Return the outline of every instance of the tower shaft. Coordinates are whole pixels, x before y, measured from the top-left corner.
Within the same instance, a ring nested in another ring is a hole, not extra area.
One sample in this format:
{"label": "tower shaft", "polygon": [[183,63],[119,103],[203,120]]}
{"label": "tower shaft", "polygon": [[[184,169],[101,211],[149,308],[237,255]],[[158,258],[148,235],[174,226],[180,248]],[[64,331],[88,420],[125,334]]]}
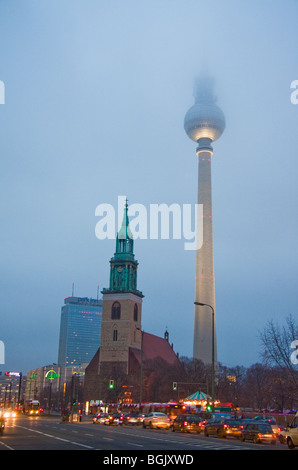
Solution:
{"label": "tower shaft", "polygon": [[[198,229],[203,226],[203,242],[201,248],[197,250],[196,259],[195,299],[200,302],[212,306],[214,310],[214,359],[217,360],[216,343],[215,312],[215,291],[214,270],[213,247],[212,197],[211,174],[211,149],[208,151],[201,150],[198,155],[199,160],[198,191],[198,204],[203,205],[203,224],[197,223]],[[212,360],[212,309],[207,306],[203,306],[195,305],[194,330],[193,357],[201,360],[205,363],[211,364]]]}
{"label": "tower shaft", "polygon": [[[203,206],[203,242],[201,248],[197,250],[195,292],[195,312],[193,357],[207,363],[212,364],[213,376],[212,382],[214,386],[214,365],[217,359],[215,316],[215,293],[213,247],[212,199],[211,184],[211,158],[213,151],[211,144],[221,136],[225,128],[225,118],[223,112],[216,104],[216,99],[213,93],[213,80],[206,75],[196,80],[194,91],[195,103],[187,112],[184,119],[184,128],[189,138],[198,144],[197,153],[199,160],[198,203]],[[202,226],[201,221],[197,221],[197,231]],[[197,236],[198,240],[202,238]]]}

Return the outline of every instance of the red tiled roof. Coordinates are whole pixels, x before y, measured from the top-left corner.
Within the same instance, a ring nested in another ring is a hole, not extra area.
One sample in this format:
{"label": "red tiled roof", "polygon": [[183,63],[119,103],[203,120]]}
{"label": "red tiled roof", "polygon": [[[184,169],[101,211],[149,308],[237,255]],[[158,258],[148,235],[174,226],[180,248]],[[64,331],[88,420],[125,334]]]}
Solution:
{"label": "red tiled roof", "polygon": [[[159,357],[161,358],[170,365],[175,365],[179,366],[180,362],[178,358],[173,349],[167,340],[163,338],[149,333],[143,332],[143,362],[147,360],[153,360]],[[138,367],[141,361],[141,350],[133,348],[129,348],[129,367],[130,373],[133,373],[136,367]],[[100,362],[100,347],[89,364],[86,369],[86,374],[98,373],[98,366]]]}
{"label": "red tiled roof", "polygon": [[[143,332],[143,361],[156,359],[158,357],[162,358],[163,360],[172,365],[179,364],[179,360],[177,356],[167,340],[165,339],[149,333]],[[138,363],[140,363],[141,357],[141,351],[136,349],[130,348]]]}

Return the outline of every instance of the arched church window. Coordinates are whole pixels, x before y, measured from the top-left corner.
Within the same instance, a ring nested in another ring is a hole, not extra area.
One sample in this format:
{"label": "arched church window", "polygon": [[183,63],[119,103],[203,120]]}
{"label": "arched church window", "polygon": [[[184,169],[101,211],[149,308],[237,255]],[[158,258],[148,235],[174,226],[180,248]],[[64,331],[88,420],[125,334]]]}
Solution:
{"label": "arched church window", "polygon": [[112,306],[111,318],[117,320],[119,320],[121,316],[121,306],[119,302],[114,302]]}
{"label": "arched church window", "polygon": [[138,307],[136,303],[134,306],[134,321],[138,321]]}

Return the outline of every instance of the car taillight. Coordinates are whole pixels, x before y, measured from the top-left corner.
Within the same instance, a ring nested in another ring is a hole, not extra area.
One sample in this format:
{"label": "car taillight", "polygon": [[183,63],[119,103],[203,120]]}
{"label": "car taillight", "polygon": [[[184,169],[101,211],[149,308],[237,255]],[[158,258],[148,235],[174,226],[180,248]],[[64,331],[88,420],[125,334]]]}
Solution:
{"label": "car taillight", "polygon": [[188,422],[186,421],[182,424],[185,426],[189,425],[188,424]]}
{"label": "car taillight", "polygon": [[153,417],[153,420],[159,419],[157,417]]}
{"label": "car taillight", "polygon": [[224,428],[228,428],[229,427],[226,423],[224,426]]}

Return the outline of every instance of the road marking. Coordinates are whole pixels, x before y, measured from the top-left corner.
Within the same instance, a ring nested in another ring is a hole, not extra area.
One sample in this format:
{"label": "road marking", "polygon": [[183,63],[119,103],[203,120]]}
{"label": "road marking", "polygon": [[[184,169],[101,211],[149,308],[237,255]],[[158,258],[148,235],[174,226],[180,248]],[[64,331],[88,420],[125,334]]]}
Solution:
{"label": "road marking", "polygon": [[0,440],[0,444],[10,450],[16,450],[11,447],[7,445],[1,441]]}
{"label": "road marking", "polygon": [[74,445],[75,445],[91,449],[93,449],[93,447],[80,443],[68,440],[68,439],[61,438],[50,434],[44,433],[40,431],[31,429],[23,426],[16,426],[25,429],[29,431],[37,433],[45,436],[48,437],[58,440],[70,443]]}
{"label": "road marking", "polygon": [[127,442],[128,445],[131,445],[141,447],[145,447],[143,445],[137,444],[135,443]]}

